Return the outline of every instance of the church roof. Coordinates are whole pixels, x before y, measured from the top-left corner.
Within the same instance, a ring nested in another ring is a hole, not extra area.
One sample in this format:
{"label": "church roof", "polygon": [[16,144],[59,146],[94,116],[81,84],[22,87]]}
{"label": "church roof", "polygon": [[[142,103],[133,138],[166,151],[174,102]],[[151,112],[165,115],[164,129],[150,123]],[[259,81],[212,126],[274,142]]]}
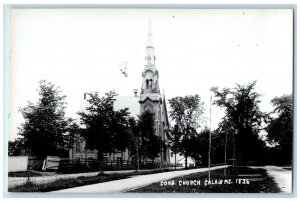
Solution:
{"label": "church roof", "polygon": [[152,32],[151,19],[149,19],[149,23],[148,34],[148,39],[147,46],[149,47],[153,47],[153,39]]}
{"label": "church roof", "polygon": [[136,116],[140,114],[140,110],[139,97],[131,96],[118,96],[117,98],[116,96],[116,100],[114,104],[115,110],[121,110],[119,109],[129,108],[130,115],[136,118],[138,117]]}

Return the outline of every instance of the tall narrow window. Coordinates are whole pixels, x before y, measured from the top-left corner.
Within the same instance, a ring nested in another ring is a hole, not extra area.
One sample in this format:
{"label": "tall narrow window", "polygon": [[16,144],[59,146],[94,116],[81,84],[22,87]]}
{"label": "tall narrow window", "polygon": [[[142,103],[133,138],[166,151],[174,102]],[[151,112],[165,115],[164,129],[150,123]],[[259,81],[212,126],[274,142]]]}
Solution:
{"label": "tall narrow window", "polygon": [[80,152],[80,140],[78,139],[76,139],[75,144],[75,150],[76,152]]}
{"label": "tall narrow window", "polygon": [[152,79],[150,79],[149,82],[149,88],[152,89]]}

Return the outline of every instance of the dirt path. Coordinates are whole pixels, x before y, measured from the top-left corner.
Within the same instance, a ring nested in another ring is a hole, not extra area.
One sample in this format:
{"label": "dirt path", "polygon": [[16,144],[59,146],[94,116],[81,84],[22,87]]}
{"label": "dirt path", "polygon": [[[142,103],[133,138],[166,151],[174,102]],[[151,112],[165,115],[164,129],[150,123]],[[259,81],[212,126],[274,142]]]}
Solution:
{"label": "dirt path", "polygon": [[280,189],[283,193],[292,193],[292,170],[290,169],[286,169],[285,167],[273,166],[265,166],[261,167],[252,167],[255,168],[262,168],[266,170],[268,175],[274,178],[275,181]]}

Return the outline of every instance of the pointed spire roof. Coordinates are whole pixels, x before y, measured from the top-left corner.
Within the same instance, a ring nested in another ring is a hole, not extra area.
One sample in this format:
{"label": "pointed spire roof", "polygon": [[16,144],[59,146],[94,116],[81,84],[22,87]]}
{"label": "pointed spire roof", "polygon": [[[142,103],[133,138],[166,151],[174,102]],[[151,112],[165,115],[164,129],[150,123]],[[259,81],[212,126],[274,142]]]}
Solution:
{"label": "pointed spire roof", "polygon": [[146,59],[146,64],[145,68],[155,68],[155,60],[156,60],[154,52],[153,39],[152,32],[151,19],[149,19],[148,37],[148,40],[146,50],[146,54],[145,61]]}
{"label": "pointed spire roof", "polygon": [[148,41],[147,46],[152,47],[153,47],[153,41],[152,30],[151,19],[149,19],[148,35]]}

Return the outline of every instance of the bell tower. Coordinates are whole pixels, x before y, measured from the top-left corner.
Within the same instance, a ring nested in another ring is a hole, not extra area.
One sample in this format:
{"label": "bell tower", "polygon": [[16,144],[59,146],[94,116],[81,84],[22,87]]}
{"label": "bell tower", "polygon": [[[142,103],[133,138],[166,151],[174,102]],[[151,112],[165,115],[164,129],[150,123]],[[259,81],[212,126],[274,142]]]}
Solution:
{"label": "bell tower", "polygon": [[[166,103],[164,95],[161,95],[160,91],[159,82],[159,73],[156,67],[156,59],[154,51],[153,40],[151,25],[151,21],[149,19],[148,42],[146,48],[145,65],[144,69],[142,73],[142,84],[139,103],[140,103],[140,113],[147,111],[149,111],[154,114],[154,121],[155,135],[158,136],[161,141],[165,143],[168,142],[168,136],[167,136],[169,125],[167,114]],[[164,163],[170,163],[170,147],[164,147],[160,144],[160,152],[158,157],[156,157],[155,161],[160,162],[160,166]]]}
{"label": "bell tower", "polygon": [[157,136],[160,136],[159,131],[160,124],[161,120],[161,114],[162,112],[161,107],[162,101],[162,97],[160,93],[159,82],[159,73],[157,69],[156,70],[156,65],[155,63],[156,59],[154,51],[153,40],[151,25],[151,21],[149,19],[148,41],[146,48],[145,65],[145,67],[142,74],[142,84],[140,98],[140,112],[142,113],[146,111],[149,111],[154,114],[156,133]]}

